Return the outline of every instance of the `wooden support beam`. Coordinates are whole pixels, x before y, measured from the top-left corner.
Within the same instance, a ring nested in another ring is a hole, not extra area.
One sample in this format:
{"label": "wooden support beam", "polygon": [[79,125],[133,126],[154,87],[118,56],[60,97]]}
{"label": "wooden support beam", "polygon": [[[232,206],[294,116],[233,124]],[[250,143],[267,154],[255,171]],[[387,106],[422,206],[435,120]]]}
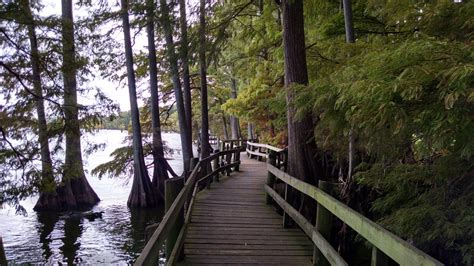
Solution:
{"label": "wooden support beam", "polygon": [[218,170],[217,172],[215,171],[219,169],[219,156],[218,156],[213,160],[213,164],[214,180],[217,182],[219,182],[220,177],[220,173]]}
{"label": "wooden support beam", "polygon": [[281,180],[290,185],[294,188],[314,199],[334,215],[391,258],[396,262],[402,265],[443,265],[443,264],[400,238],[364,216],[329,195],[323,191],[288,174],[267,163],[268,170]]}
{"label": "wooden support beam", "polygon": [[384,253],[379,250],[374,246],[372,247],[371,266],[385,266],[389,265],[389,262],[390,258],[385,255]]}
{"label": "wooden support beam", "polygon": [[[273,186],[275,182],[276,178],[269,170],[267,176],[266,185],[267,185],[273,189]],[[276,163],[276,155],[274,152],[270,152],[267,159],[267,163],[271,165],[275,165]],[[266,197],[266,204],[270,204],[273,202],[271,196],[267,194]]]}
{"label": "wooden support beam", "polygon": [[331,264],[332,265],[348,265],[344,260],[330,244],[314,227],[309,221],[288,203],[274,190],[265,184],[265,190],[278,204],[301,228],[305,234],[309,237]]}
{"label": "wooden support beam", "polygon": [[[165,181],[165,211],[168,211],[180,192],[184,186],[184,178],[180,177],[181,178],[172,178]],[[166,240],[166,247],[165,251],[167,260],[170,256],[179,234],[184,223],[184,208],[181,208],[173,225],[170,231]]]}
{"label": "wooden support beam", "polygon": [[[331,236],[332,218],[333,215],[326,209],[322,205],[318,203],[317,205],[316,224],[315,226],[317,231],[319,231],[325,239],[330,240]],[[313,254],[313,265],[319,265],[323,266],[330,265],[328,260],[324,257],[320,250],[315,246]],[[332,194],[333,188],[333,184],[325,181],[320,180],[318,184],[319,188],[329,194]]]}
{"label": "wooden support beam", "polygon": [[[283,209],[283,228],[288,228],[290,227],[291,219],[288,213]],[[289,185],[285,183],[284,186],[285,186],[284,197],[285,202],[288,202],[288,199],[290,191],[289,190],[291,189]]]}

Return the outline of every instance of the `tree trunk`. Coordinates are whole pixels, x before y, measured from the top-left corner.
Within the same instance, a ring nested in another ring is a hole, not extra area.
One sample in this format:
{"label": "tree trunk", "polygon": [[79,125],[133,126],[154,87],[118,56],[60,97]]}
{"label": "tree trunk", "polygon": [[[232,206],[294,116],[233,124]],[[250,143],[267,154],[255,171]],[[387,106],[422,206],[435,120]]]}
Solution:
{"label": "tree trunk", "polygon": [[[237,139],[241,138],[240,127],[239,119],[237,117],[233,116],[231,116],[230,121],[231,121],[232,139]],[[235,78],[232,78],[231,81],[231,99],[236,99],[237,97],[237,87]]]}
{"label": "tree trunk", "polygon": [[248,138],[250,140],[254,140],[255,138],[254,130],[253,127],[252,123],[248,122],[247,126]]}
{"label": "tree trunk", "polygon": [[173,86],[176,102],[176,106],[178,114],[180,133],[182,145],[182,150],[184,166],[184,174],[188,173],[190,169],[189,170],[190,159],[192,155],[192,143],[188,141],[188,130],[192,129],[187,127],[185,109],[184,110],[183,94],[179,77],[179,73],[177,61],[173,40],[171,24],[169,16],[170,12],[166,0],[160,0],[160,4],[162,19],[162,24],[165,36],[166,47],[166,51],[172,76],[172,80]]}
{"label": "tree trunk", "polygon": [[352,11],[351,0],[343,0],[344,18],[345,24],[345,28],[346,42],[349,43],[355,43],[354,31],[352,15]]}
{"label": "tree trunk", "polygon": [[283,20],[283,36],[284,48],[285,70],[285,83],[287,95],[288,142],[288,174],[304,180],[313,184],[317,184],[318,180],[322,177],[323,172],[321,168],[317,166],[315,160],[317,148],[313,135],[314,125],[311,113],[306,113],[299,119],[296,118],[295,96],[295,86],[304,86],[308,84],[308,79],[305,50],[304,20],[303,11],[303,0],[282,0]]}
{"label": "tree trunk", "polygon": [[130,27],[128,15],[128,0],[121,0],[121,12],[123,24],[124,39],[128,86],[129,92],[131,112],[133,143],[134,175],[132,189],[127,202],[128,207],[134,208],[139,207],[143,208],[156,206],[158,202],[157,199],[156,194],[150,181],[144,160],[141,131],[139,119],[139,112],[137,102],[135,77],[133,65],[133,55],[130,36]]}
{"label": "tree trunk", "polygon": [[34,91],[36,95],[35,100],[38,119],[38,135],[40,147],[40,153],[42,166],[41,177],[40,196],[33,210],[50,209],[58,209],[58,204],[56,196],[56,186],[54,178],[53,169],[49,146],[49,139],[47,129],[47,123],[46,119],[42,85],[40,73],[40,60],[39,56],[37,38],[35,30],[35,24],[31,10],[29,0],[23,0],[19,2],[25,14],[28,32],[28,36],[30,44],[30,56],[32,71],[32,79]]}
{"label": "tree trunk", "polygon": [[227,124],[227,120],[225,114],[222,114],[223,128],[224,137],[225,139],[229,139],[228,129]]}
{"label": "tree trunk", "polygon": [[152,182],[153,185],[161,195],[164,195],[164,181],[169,178],[167,171],[166,164],[167,163],[164,157],[164,151],[161,133],[161,128],[158,91],[156,51],[154,29],[154,8],[155,10],[154,0],[147,0],[146,4],[147,26],[148,50],[149,73],[150,77],[151,112],[152,118],[152,144],[153,162],[154,166]]}
{"label": "tree trunk", "polygon": [[[180,53],[180,57],[182,64],[183,96],[184,94],[184,106],[186,121],[187,134],[187,138],[188,143],[192,143],[192,104],[190,82],[189,66],[188,51],[187,23],[186,14],[186,5],[185,0],[179,0],[180,12],[180,22],[181,38]],[[189,157],[193,157],[192,147],[191,146]]]}
{"label": "tree trunk", "polygon": [[206,72],[207,68],[206,57],[206,37],[205,35],[206,31],[205,8],[206,0],[200,0],[199,27],[199,41],[200,45],[199,50],[200,74],[201,96],[201,118],[202,116],[201,125],[201,158],[205,158],[209,156],[210,152],[209,141],[209,131],[208,108],[207,81],[207,76]]}
{"label": "tree trunk", "polygon": [[60,197],[67,197],[60,200],[67,204],[73,204],[73,200],[68,198],[72,196],[75,200],[76,205],[63,207],[67,209],[76,208],[86,208],[91,207],[100,201],[97,195],[89,184],[85,176],[82,159],[80,126],[78,116],[77,91],[75,53],[73,21],[72,0],[62,0],[62,34],[63,56],[63,64],[64,100],[65,127],[66,143],[64,173],[63,183],[67,185],[58,191],[67,193],[63,195],[58,193]]}
{"label": "tree trunk", "polygon": [[[351,0],[343,0],[344,19],[345,25],[345,34],[347,43],[355,43],[354,29],[353,26],[352,11]],[[352,175],[354,156],[354,139],[353,128],[351,127],[348,138],[349,145],[348,146],[348,172],[347,176],[346,185],[342,190],[342,193],[347,193],[350,186]]]}

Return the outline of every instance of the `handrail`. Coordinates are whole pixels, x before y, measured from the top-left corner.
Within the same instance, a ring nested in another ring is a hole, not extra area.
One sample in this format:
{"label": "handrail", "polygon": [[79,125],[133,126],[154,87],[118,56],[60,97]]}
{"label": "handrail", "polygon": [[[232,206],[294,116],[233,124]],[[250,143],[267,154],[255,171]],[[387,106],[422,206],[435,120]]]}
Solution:
{"label": "handrail", "polygon": [[[184,186],[179,193],[166,213],[161,221],[134,264],[135,265],[151,265],[156,264],[159,256],[159,250],[163,245],[169,234],[172,227],[175,223],[185,203],[188,199],[191,192],[192,196],[187,206],[185,220],[166,265],[173,265],[179,256],[179,253],[182,248],[185,233],[190,220],[190,216],[196,194],[199,192],[199,188],[205,180],[210,185],[210,178],[217,175],[225,170],[237,168],[240,163],[239,156],[235,156],[245,149],[243,146],[236,148],[218,152],[211,155],[199,161],[192,171]],[[212,161],[218,160],[222,155],[230,156],[235,153],[233,162],[228,161],[226,165],[215,168],[211,173],[207,174],[203,177],[199,177],[200,171]]]}
{"label": "handrail", "polygon": [[315,186],[307,183],[287,174],[271,164],[267,164],[267,168],[270,173],[290,186],[312,198],[347,225],[366,239],[377,248],[393,259],[393,260],[402,265],[443,265],[443,264],[400,238],[369,219],[360,214]]}
{"label": "handrail", "polygon": [[265,191],[281,206],[284,211],[290,215],[293,219],[301,228],[308,237],[310,237],[313,242],[321,251],[323,255],[327,258],[331,265],[339,265],[341,266],[348,265],[344,260],[331,245],[312,225],[309,221],[294,208],[288,203],[274,190],[267,185],[265,185]]}
{"label": "handrail", "polygon": [[154,264],[157,260],[159,256],[159,252],[157,252],[163,244],[172,226],[175,222],[182,207],[183,207],[189,193],[190,189],[194,185],[197,174],[201,166],[201,162],[199,162],[193,170],[191,174],[183,188],[178,195],[169,209],[165,214],[162,220],[142,251],[140,255],[136,260],[135,265],[149,265]]}
{"label": "handrail", "polygon": [[265,148],[265,149],[274,151],[280,153],[278,152],[283,152],[285,149],[280,148],[276,147],[266,144],[257,143],[253,142],[247,142],[248,147],[249,146],[252,146],[261,148]]}

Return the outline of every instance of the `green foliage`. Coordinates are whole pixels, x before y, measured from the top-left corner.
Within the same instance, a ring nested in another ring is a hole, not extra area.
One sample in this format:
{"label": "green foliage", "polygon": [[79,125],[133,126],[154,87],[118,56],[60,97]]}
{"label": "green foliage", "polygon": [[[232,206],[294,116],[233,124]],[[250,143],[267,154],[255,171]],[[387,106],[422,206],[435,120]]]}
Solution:
{"label": "green foliage", "polygon": [[[452,264],[472,261],[472,200],[474,143],[471,136],[474,131],[474,52],[472,46],[474,22],[474,1],[458,3],[450,0],[424,1],[374,1],[352,1],[356,44],[345,44],[344,16],[340,1],[328,0],[304,0],[307,62],[310,82],[308,86],[295,88],[298,112],[303,113],[311,109],[318,121],[314,136],[318,146],[332,157],[334,169],[339,169],[344,179],[348,164],[348,136],[350,131],[355,137],[355,170],[359,187],[368,187],[378,192],[379,197],[372,204],[372,215],[388,228],[444,262]],[[283,59],[280,22],[281,15],[273,1],[264,1],[262,13],[256,5],[251,5],[241,12],[238,19],[228,24],[228,37],[221,49],[218,65],[239,79],[239,97],[235,100],[228,100],[222,107],[224,111],[256,124],[265,141],[275,139],[275,130],[285,138],[286,119],[285,93],[283,83]],[[238,1],[215,10],[216,21],[224,21],[245,2]]]}
{"label": "green foliage", "polygon": [[474,202],[474,191],[472,162],[457,159],[453,157],[441,157],[431,165],[419,164],[398,164],[390,166],[379,164],[372,165],[370,169],[358,172],[356,178],[361,185],[367,185],[373,187],[381,194],[373,203],[372,209],[381,224],[385,226],[397,235],[409,240],[422,249],[431,253],[438,253],[446,259],[446,263],[450,264],[461,261],[467,264],[473,259],[474,250],[472,244],[474,240],[474,231],[472,227],[474,220],[474,213],[472,209]]}

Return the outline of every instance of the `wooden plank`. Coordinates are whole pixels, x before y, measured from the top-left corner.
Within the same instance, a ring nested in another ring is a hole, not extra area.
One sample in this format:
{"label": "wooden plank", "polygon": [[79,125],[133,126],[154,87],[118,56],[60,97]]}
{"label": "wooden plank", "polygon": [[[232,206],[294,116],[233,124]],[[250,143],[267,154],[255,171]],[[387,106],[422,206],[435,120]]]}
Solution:
{"label": "wooden plank", "polygon": [[400,238],[369,219],[360,214],[344,204],[340,202],[321,190],[283,172],[271,165],[267,165],[267,169],[280,179],[294,188],[314,199],[337,217],[379,249],[398,263],[402,265],[443,265],[443,264]]}
{"label": "wooden plank", "polygon": [[267,249],[274,250],[312,250],[312,245],[293,245],[289,246],[285,245],[278,245],[256,244],[243,243],[237,244],[222,244],[218,245],[208,244],[187,243],[186,246],[187,249],[206,249],[211,250],[215,249],[230,250],[269,250]]}
{"label": "wooden plank", "polygon": [[296,245],[297,246],[307,246],[312,248],[314,245],[309,241],[303,241],[299,238],[295,239],[281,238],[269,238],[261,239],[263,238],[253,239],[227,239],[229,238],[224,239],[218,238],[220,239],[210,238],[189,238],[185,240],[185,244],[189,243],[190,244],[214,244],[214,246],[218,247],[222,244],[233,244],[264,245],[268,245],[272,246],[273,245],[292,246]]}
{"label": "wooden plank", "polygon": [[226,255],[249,256],[271,256],[275,255],[286,256],[307,256],[312,255],[313,251],[309,249],[307,250],[256,250],[238,249],[234,250],[216,249],[190,249],[185,246],[185,253],[189,255],[197,254],[200,255]]}
{"label": "wooden plank", "polygon": [[265,189],[266,191],[280,207],[282,207],[287,214],[299,225],[306,234],[306,235],[310,237],[313,242],[332,265],[348,265],[344,260],[338,253],[331,245],[319,232],[315,230],[313,225],[302,215],[282,198],[278,193],[271,188],[265,184]]}
{"label": "wooden plank", "polygon": [[234,256],[204,255],[189,255],[186,259],[186,263],[189,263],[190,265],[209,264],[253,264],[292,265],[310,265],[310,257],[306,256],[294,256],[290,257],[284,256]]}
{"label": "wooden plank", "polygon": [[269,214],[257,212],[249,213],[248,211],[247,213],[243,212],[238,213],[234,212],[210,212],[194,211],[193,215],[196,217],[213,217],[217,218],[222,217],[233,217],[240,218],[238,217],[245,218],[267,218]]}
{"label": "wooden plank", "polygon": [[[212,226],[215,227],[227,227],[231,228],[238,227],[238,228],[242,227],[242,224],[228,223],[212,223]],[[265,224],[257,224],[253,225],[245,225],[246,227],[251,228],[266,228],[264,227],[273,228],[281,228],[281,225],[269,224],[271,225]],[[209,224],[207,223],[199,223],[193,222],[193,225],[200,226],[209,226]]]}
{"label": "wooden plank", "polygon": [[258,228],[247,228],[241,228],[240,230],[236,229],[227,229],[223,228],[219,229],[211,229],[213,228],[195,230],[195,228],[189,228],[187,232],[189,236],[193,235],[198,236],[202,235],[204,238],[206,234],[207,235],[223,235],[224,238],[233,235],[253,235],[258,236],[262,235],[283,236],[300,236],[301,232],[288,231],[280,230],[258,230],[262,228]]}
{"label": "wooden plank", "polygon": [[262,202],[263,203],[249,203],[234,201],[220,201],[209,199],[205,199],[204,198],[203,203],[214,204],[224,205],[231,206],[251,207],[254,206],[266,206],[266,204]]}
{"label": "wooden plank", "polygon": [[241,171],[229,177],[223,178],[217,183],[213,183],[211,189],[205,190],[196,196],[191,217],[191,222],[187,227],[184,239],[185,264],[220,264],[224,263],[247,264],[261,264],[306,265],[310,265],[313,248],[313,244],[306,235],[296,228],[286,229],[281,228],[281,216],[276,213],[273,208],[265,204],[265,195],[264,188],[266,173],[265,164],[242,158]]}
{"label": "wooden plank", "polygon": [[271,218],[270,219],[254,218],[242,218],[232,217],[231,219],[223,218],[217,218],[213,217],[207,218],[197,217],[193,217],[193,222],[201,223],[211,223],[215,222],[224,223],[243,224],[241,225],[244,226],[248,224],[259,224],[268,225],[272,224],[277,225],[282,223],[279,219],[275,219]]}
{"label": "wooden plank", "polygon": [[217,234],[197,234],[189,233],[189,231],[187,235],[186,233],[186,239],[191,238],[214,239],[286,239],[291,240],[291,239],[305,242],[309,240],[307,236],[303,234],[267,234],[263,233],[247,234],[232,234],[227,235]]}
{"label": "wooden plank", "polygon": [[247,214],[251,215],[255,214],[270,215],[274,215],[275,211],[274,210],[270,210],[267,208],[246,209],[247,208],[231,209],[230,209],[218,206],[211,210],[207,209],[206,206],[195,206],[193,210],[194,213],[198,214],[203,213],[208,214],[206,213],[213,214],[211,213],[228,214],[232,214],[236,215],[243,214]]}

